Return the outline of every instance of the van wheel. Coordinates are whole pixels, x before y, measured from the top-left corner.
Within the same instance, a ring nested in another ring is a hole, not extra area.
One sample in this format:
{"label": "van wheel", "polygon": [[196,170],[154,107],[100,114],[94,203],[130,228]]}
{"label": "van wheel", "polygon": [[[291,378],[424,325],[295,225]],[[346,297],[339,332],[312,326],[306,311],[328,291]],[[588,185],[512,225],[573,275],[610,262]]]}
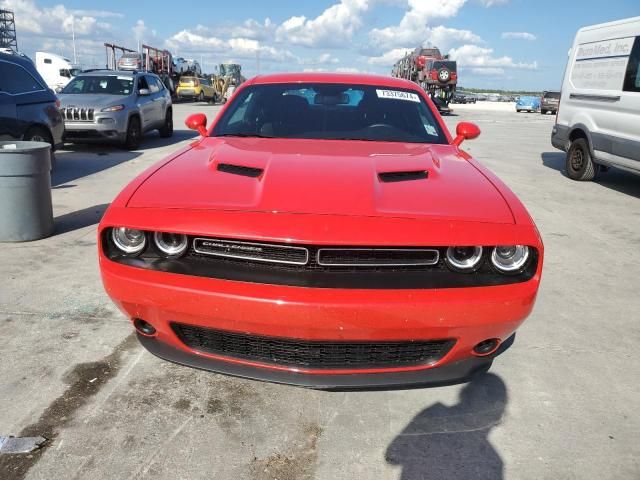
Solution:
{"label": "van wheel", "polygon": [[547,114],[547,110],[541,109],[540,113],[543,115],[546,115]]}
{"label": "van wheel", "polygon": [[163,126],[159,130],[160,137],[165,138],[170,138],[173,134],[173,128],[172,109],[168,109],[165,116],[165,121]]}
{"label": "van wheel", "polygon": [[590,152],[587,140],[583,138],[578,138],[573,140],[566,156],[566,168],[568,176],[573,180],[582,181],[588,181],[593,179],[597,170],[597,166],[593,161]]}
{"label": "van wheel", "polygon": [[140,146],[142,133],[141,128],[140,119],[137,117],[131,117],[128,124],[126,138],[123,147],[128,150],[135,150]]}

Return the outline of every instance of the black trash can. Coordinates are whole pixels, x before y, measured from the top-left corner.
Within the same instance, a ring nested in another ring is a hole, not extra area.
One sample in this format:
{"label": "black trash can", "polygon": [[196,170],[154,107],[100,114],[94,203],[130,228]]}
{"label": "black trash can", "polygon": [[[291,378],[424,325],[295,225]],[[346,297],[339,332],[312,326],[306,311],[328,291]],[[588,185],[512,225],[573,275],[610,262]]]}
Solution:
{"label": "black trash can", "polygon": [[50,236],[53,232],[54,227],[51,194],[51,145],[43,142],[13,141],[2,141],[0,145],[0,242],[17,242],[35,240]]}

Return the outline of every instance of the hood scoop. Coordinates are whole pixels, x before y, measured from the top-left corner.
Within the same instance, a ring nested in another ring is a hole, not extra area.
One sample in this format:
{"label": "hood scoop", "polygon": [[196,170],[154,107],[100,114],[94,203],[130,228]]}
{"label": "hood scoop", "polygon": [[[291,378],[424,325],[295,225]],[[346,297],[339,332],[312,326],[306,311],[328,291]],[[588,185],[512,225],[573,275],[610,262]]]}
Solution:
{"label": "hood scoop", "polygon": [[428,170],[411,170],[409,171],[403,171],[381,172],[377,174],[381,182],[388,183],[428,179]]}
{"label": "hood scoop", "polygon": [[217,170],[223,172],[252,178],[256,178],[263,174],[264,169],[252,167],[247,166],[237,165],[226,163],[219,163],[217,166]]}

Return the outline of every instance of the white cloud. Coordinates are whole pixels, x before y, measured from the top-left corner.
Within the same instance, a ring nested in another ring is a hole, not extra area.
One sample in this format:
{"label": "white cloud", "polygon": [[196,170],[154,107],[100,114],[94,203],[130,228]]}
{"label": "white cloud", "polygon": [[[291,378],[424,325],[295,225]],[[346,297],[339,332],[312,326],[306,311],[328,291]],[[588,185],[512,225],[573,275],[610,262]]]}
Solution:
{"label": "white cloud", "polygon": [[504,75],[505,71],[503,68],[491,67],[486,68],[471,68],[470,71],[472,74],[484,76],[496,76],[500,77]]}
{"label": "white cloud", "polygon": [[459,67],[464,68],[466,67],[478,69],[499,68],[504,68],[533,70],[537,69],[537,62],[528,63],[522,62],[516,62],[509,56],[493,57],[493,49],[489,48],[481,47],[477,45],[463,45],[462,47],[451,49],[449,53],[451,59],[457,61]]}
{"label": "white cloud", "polygon": [[302,65],[318,65],[335,64],[339,63],[339,59],[335,57],[330,54],[325,52],[321,54],[317,57],[300,59],[299,62]]}
{"label": "white cloud", "polygon": [[503,32],[501,36],[502,39],[520,39],[524,40],[533,41],[537,39],[537,38],[534,34],[526,32]]}
{"label": "white cloud", "polygon": [[88,14],[89,12],[80,10],[76,11],[67,9],[64,5],[59,4],[52,7],[40,7],[32,0],[3,0],[0,4],[1,8],[6,8],[14,12],[16,21],[16,30],[20,33],[27,33],[32,35],[52,38],[69,37],[74,29],[76,36],[88,36],[107,32],[111,30],[111,25],[105,22],[99,22],[97,16]]}
{"label": "white cloud", "polygon": [[297,61],[297,59],[292,53],[287,50],[282,50],[262,44],[257,40],[245,38],[237,38],[223,39],[211,36],[206,36],[186,30],[182,30],[165,42],[167,48],[171,50],[179,50],[183,56],[190,53],[195,54],[224,56],[229,58],[256,59],[258,52],[261,59],[283,62],[284,61]]}
{"label": "white cloud", "polygon": [[[386,27],[381,29],[373,29],[369,34],[374,46],[380,49],[387,49],[409,44],[422,44],[432,33],[432,29],[427,26],[434,19],[455,17],[467,0],[438,0],[434,1],[416,0],[407,0],[408,8],[398,25]],[[448,29],[453,33],[454,29]],[[472,32],[465,31],[472,35]]]}
{"label": "white cloud", "polygon": [[510,0],[478,0],[482,5],[488,8],[488,7],[504,5],[508,3],[509,3]]}
{"label": "white cloud", "polygon": [[324,12],[314,19],[309,19],[304,16],[292,16],[281,24],[276,31],[276,40],[284,43],[315,48],[324,48],[331,47],[336,48],[347,47],[351,41],[355,32],[363,25],[362,16],[369,8],[370,0],[341,0],[340,2],[329,7]]}
{"label": "white cloud", "polygon": [[390,50],[379,56],[369,57],[367,61],[370,65],[381,66],[385,66],[390,68],[401,58],[408,53],[409,53],[413,50],[410,48],[397,48]]}

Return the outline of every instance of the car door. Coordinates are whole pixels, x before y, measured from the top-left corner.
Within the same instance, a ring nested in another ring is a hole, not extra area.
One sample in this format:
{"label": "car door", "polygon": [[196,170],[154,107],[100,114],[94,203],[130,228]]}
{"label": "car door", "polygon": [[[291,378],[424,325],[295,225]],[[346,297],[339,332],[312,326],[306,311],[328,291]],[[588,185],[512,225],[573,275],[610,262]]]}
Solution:
{"label": "car door", "polygon": [[[138,92],[137,105],[139,109],[141,118],[143,131],[149,130],[153,128],[157,121],[157,106],[153,100],[153,96],[145,75],[139,75],[137,81],[138,81],[137,92]],[[147,94],[143,95],[139,93],[146,90]]]}
{"label": "car door", "polygon": [[164,124],[165,111],[167,102],[166,98],[164,85],[158,77],[151,75],[147,75],[146,78],[149,86],[154,107],[154,125],[158,127]]}

